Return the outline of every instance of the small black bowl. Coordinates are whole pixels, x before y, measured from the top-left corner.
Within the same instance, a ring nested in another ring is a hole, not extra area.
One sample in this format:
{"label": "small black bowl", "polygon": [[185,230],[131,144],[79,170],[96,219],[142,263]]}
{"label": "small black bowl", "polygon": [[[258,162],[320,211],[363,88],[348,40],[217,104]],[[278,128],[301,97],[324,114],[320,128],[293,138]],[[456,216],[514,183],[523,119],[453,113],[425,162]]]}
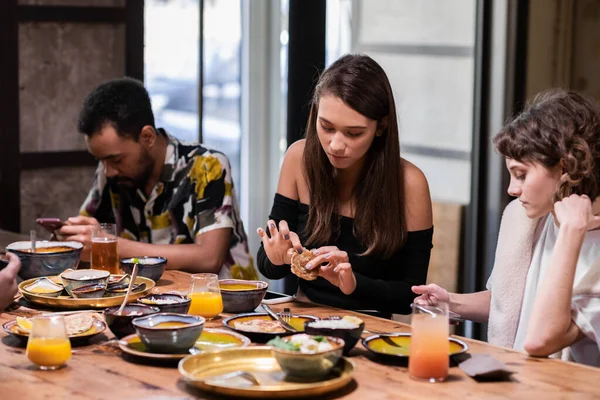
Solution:
{"label": "small black bowl", "polygon": [[[354,348],[361,336],[365,327],[365,322],[361,322],[357,328],[333,328],[315,327],[311,327],[311,324],[319,321],[307,321],[304,325],[306,334],[337,337],[343,339],[345,343],[344,345],[343,354],[346,355]],[[332,321],[336,321],[334,318]]]}
{"label": "small black bowl", "polygon": [[[181,295],[177,294],[151,294],[138,298],[137,302],[141,304],[146,305],[153,307],[159,308],[162,313],[170,313],[187,314],[189,310],[191,303],[191,299],[186,296]],[[177,303],[169,304],[152,304],[144,302],[146,301],[152,301],[157,299],[161,299],[172,300],[177,301]]]}
{"label": "small black bowl", "polygon": [[127,274],[132,275],[134,263],[133,258],[139,259],[138,276],[149,278],[156,282],[161,278],[167,266],[167,259],[163,257],[143,256],[138,257],[124,258],[120,260],[120,268]]}
{"label": "small black bowl", "polygon": [[130,335],[136,332],[132,322],[133,319],[143,316],[153,314],[160,312],[159,308],[138,304],[127,304],[124,308],[122,315],[117,315],[116,313],[121,306],[116,306],[105,309],[104,314],[106,322],[109,328],[116,337],[120,339],[128,335]]}

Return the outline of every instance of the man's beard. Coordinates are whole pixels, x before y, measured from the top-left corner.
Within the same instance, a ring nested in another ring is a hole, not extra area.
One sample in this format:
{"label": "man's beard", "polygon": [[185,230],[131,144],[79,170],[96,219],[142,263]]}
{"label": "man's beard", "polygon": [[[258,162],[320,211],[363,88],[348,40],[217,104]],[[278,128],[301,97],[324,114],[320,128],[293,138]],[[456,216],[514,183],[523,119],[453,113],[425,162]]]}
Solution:
{"label": "man's beard", "polygon": [[134,177],[117,176],[112,178],[108,179],[108,183],[113,187],[116,187],[145,190],[145,188],[151,176],[152,172],[154,168],[154,161],[149,153],[145,152],[142,157],[140,161],[143,167],[141,173]]}

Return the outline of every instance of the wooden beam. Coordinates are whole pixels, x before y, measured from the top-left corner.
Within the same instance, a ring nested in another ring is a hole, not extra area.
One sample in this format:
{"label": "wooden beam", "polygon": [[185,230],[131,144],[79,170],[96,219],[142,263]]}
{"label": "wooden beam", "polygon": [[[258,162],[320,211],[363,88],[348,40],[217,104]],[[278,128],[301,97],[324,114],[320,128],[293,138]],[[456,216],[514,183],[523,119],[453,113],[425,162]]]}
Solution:
{"label": "wooden beam", "polygon": [[19,81],[18,34],[17,7],[17,0],[5,0],[0,2],[0,52],[2,60],[0,64],[0,110],[2,110],[2,122],[0,126],[0,188],[1,193],[0,208],[0,229],[16,232],[20,232],[20,172],[18,168],[19,162]]}
{"label": "wooden beam", "polygon": [[[22,5],[17,7],[18,22],[50,22],[73,23],[102,23],[117,24],[126,22],[126,8],[122,7],[89,7],[67,6],[38,6]],[[133,3],[137,3],[137,1],[129,1],[128,4]]]}
{"label": "wooden beam", "polygon": [[130,1],[126,3],[125,11],[126,15],[126,22],[125,49],[126,53],[125,66],[125,74],[130,77],[137,79],[144,82],[144,0]]}
{"label": "wooden beam", "polygon": [[65,151],[61,152],[34,152],[22,153],[20,162],[22,170],[31,170],[49,168],[70,167],[93,166],[97,165],[98,161],[86,151]]}

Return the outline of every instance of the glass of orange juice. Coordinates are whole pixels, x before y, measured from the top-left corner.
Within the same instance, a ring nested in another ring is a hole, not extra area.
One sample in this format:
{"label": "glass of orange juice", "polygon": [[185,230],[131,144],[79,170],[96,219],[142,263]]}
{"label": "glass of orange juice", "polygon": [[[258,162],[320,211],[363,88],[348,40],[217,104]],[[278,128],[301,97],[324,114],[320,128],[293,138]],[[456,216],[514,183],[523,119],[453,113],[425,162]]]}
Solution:
{"label": "glass of orange juice", "polygon": [[91,268],[94,269],[107,270],[112,274],[117,274],[121,273],[120,269],[117,246],[117,231],[116,224],[112,223],[104,223],[93,227],[92,232],[91,263]]}
{"label": "glass of orange juice", "polygon": [[408,371],[411,378],[433,382],[443,381],[448,377],[449,363],[449,335],[448,304],[441,302],[434,306],[420,305],[414,304],[413,309],[411,325],[412,330]]}
{"label": "glass of orange juice", "polygon": [[210,273],[201,273],[191,275],[191,283],[188,295],[191,300],[189,314],[203,316],[206,320],[210,320],[218,316],[223,310],[223,304],[218,281],[218,275]]}
{"label": "glass of orange juice", "polygon": [[71,357],[71,345],[66,330],[64,318],[61,316],[55,316],[41,317],[32,318],[32,325],[31,332],[28,339],[26,353],[29,360],[35,364],[42,370],[54,370],[64,365]]}

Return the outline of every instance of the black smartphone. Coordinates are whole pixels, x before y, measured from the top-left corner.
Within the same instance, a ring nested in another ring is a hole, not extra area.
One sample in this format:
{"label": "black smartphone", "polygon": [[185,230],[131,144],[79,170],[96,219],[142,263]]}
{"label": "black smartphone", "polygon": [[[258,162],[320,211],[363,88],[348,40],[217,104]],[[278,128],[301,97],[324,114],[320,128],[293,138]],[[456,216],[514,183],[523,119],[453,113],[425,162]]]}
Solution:
{"label": "black smartphone", "polygon": [[35,220],[37,221],[35,222],[44,227],[48,232],[53,233],[57,230],[61,228],[65,223],[61,220],[58,218],[39,218]]}

